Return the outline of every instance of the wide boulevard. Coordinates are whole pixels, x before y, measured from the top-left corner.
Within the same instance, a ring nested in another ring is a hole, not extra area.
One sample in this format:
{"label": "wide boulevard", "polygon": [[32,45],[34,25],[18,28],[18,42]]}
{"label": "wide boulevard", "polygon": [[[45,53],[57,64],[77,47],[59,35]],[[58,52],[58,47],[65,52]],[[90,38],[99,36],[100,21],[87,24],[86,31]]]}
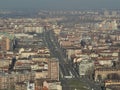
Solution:
{"label": "wide boulevard", "polygon": [[[49,48],[51,52],[51,56],[54,57],[58,58],[59,62],[60,72],[60,81],[62,82],[63,90],[76,90],[76,87],[69,85],[68,81],[71,80],[75,80],[80,82],[85,83],[85,86],[83,87],[87,88],[84,90],[101,90],[101,88],[100,84],[95,82],[92,80],[90,80],[86,78],[80,78],[79,75],[78,71],[75,69],[69,60],[67,60],[64,52],[60,46],[56,37],[55,36],[54,32],[51,30],[46,30],[44,33],[44,39],[48,48]],[[81,90],[80,88],[79,90]]]}

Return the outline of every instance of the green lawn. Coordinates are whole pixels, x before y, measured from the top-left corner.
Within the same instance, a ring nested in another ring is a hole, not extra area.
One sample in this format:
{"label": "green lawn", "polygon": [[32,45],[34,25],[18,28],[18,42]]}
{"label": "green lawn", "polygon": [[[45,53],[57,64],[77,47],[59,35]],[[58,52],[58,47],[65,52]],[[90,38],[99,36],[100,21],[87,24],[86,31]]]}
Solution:
{"label": "green lawn", "polygon": [[78,80],[68,80],[68,84],[70,85],[71,89],[72,90],[74,90],[76,87],[76,90],[90,90],[86,88],[86,85]]}

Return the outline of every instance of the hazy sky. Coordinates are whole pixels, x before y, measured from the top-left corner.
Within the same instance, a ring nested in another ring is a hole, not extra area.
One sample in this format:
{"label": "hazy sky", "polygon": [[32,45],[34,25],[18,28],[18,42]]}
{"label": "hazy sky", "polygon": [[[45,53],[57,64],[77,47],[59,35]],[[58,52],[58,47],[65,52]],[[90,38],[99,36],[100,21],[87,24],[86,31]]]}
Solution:
{"label": "hazy sky", "polygon": [[106,8],[112,9],[110,8],[120,9],[120,0],[0,0],[0,9],[4,8],[9,9],[14,9],[14,8],[18,9],[31,8],[46,9],[71,9],[69,10],[74,9],[92,9],[99,8],[97,9]]}

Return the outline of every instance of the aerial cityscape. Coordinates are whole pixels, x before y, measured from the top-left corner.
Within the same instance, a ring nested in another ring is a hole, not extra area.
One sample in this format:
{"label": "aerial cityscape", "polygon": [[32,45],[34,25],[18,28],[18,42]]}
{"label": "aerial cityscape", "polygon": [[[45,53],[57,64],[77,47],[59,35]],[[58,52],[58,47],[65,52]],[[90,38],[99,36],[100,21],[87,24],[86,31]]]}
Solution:
{"label": "aerial cityscape", "polygon": [[120,7],[118,4],[120,1],[116,0],[108,2],[109,1],[88,0],[82,1],[72,0],[68,1],[60,0],[62,1],[54,0],[44,0],[46,1],[38,0],[20,0],[22,1],[14,0],[8,1],[0,1],[0,90],[120,90]]}

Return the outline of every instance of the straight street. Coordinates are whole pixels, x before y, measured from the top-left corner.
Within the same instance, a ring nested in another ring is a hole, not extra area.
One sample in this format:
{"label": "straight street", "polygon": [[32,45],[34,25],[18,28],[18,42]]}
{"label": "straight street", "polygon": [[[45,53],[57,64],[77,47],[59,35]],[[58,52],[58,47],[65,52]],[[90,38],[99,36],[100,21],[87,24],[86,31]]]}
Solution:
{"label": "straight street", "polygon": [[55,36],[54,35],[53,31],[50,30],[46,31],[45,32],[45,40],[47,43],[48,48],[50,49],[51,53],[52,56],[58,58],[59,62],[60,72],[60,81],[61,81],[63,86],[63,90],[68,90],[66,89],[70,90],[74,90],[72,89],[75,88],[73,85],[71,89],[71,85],[67,82],[70,80],[76,80],[76,81],[84,83],[85,87],[84,85],[85,90],[101,90],[101,86],[97,83],[92,80],[90,80],[86,78],[81,78],[80,79],[79,74],[76,70],[72,65],[71,62],[68,61],[63,53],[63,52],[60,47]]}

